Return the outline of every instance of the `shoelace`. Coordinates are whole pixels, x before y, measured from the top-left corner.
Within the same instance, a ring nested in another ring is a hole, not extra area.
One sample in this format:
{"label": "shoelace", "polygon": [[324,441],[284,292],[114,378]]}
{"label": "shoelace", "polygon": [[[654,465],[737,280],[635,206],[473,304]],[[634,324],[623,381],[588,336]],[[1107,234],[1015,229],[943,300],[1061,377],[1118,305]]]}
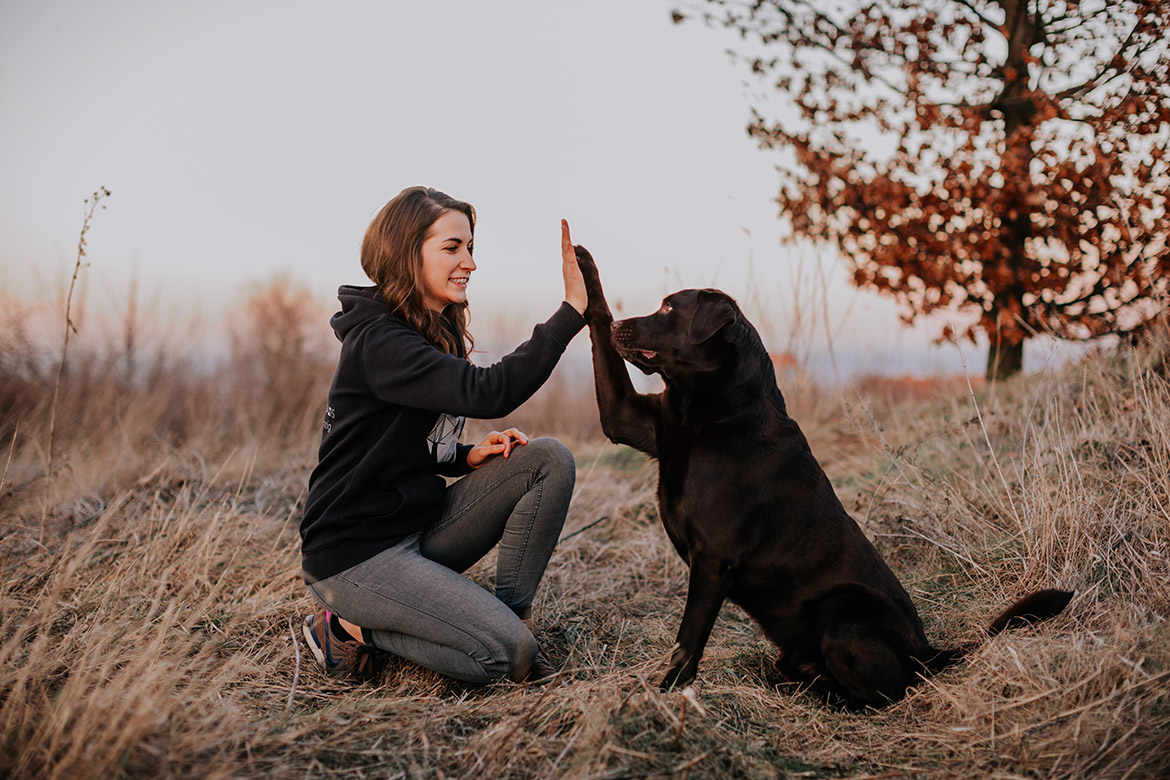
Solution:
{"label": "shoelace", "polygon": [[355,666],[353,673],[356,677],[363,680],[370,679],[376,675],[378,670],[377,663],[376,648],[368,644],[361,644],[356,647]]}
{"label": "shoelace", "polygon": [[[352,656],[350,673],[360,680],[367,680],[373,678],[380,672],[384,662],[381,651],[374,645],[365,643],[338,642],[339,653],[345,656]],[[324,648],[326,663],[331,669],[348,659],[335,659],[331,651],[333,645],[331,621],[332,615],[326,610],[323,631],[325,638]]]}

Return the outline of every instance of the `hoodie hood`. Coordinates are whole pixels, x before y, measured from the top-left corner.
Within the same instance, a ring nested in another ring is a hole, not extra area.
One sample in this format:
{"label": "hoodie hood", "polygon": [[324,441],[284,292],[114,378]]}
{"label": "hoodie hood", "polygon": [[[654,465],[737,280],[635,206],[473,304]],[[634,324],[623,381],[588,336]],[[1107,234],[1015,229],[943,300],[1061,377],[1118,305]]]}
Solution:
{"label": "hoodie hood", "polygon": [[342,309],[331,317],[330,323],[339,341],[344,341],[347,334],[357,327],[379,317],[391,314],[375,286],[361,287],[345,285],[339,288],[338,295]]}

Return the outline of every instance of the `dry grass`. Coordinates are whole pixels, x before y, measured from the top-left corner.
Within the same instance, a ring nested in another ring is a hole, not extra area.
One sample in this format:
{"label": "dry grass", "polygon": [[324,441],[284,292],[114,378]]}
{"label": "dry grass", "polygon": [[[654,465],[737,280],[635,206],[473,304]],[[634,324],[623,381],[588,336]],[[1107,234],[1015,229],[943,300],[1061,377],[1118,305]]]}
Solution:
{"label": "dry grass", "polygon": [[[310,366],[301,383],[282,414],[264,417],[263,397],[220,376],[194,377],[164,363],[155,377],[120,387],[99,359],[80,356],[67,374],[59,415],[59,462],[43,545],[36,539],[43,485],[43,404],[34,371],[9,360],[0,395],[24,402],[21,416],[0,412],[4,479],[0,487],[0,776],[28,778],[188,777],[579,778],[660,777],[948,777],[1161,778],[1170,774],[1170,376],[1166,341],[1135,354],[1093,357],[1053,375],[1024,378],[971,395],[965,391],[915,405],[872,404],[862,395],[792,400],[794,409],[820,410],[800,420],[846,504],[906,583],[933,636],[944,644],[965,641],[1008,599],[1038,586],[1073,586],[1079,593],[1065,615],[1045,625],[1000,636],[893,707],[865,714],[840,711],[770,678],[771,649],[737,607],[725,607],[707,651],[693,699],[655,690],[685,600],[685,570],[656,522],[654,467],[635,453],[589,439],[591,393],[570,382],[554,390],[561,430],[578,452],[579,479],[566,533],[608,518],[561,543],[537,606],[540,638],[566,671],[552,685],[470,687],[396,661],[377,683],[354,685],[329,680],[307,659],[293,626],[312,606],[299,579],[298,521],[329,369]],[[490,588],[490,560],[471,573]],[[524,425],[542,430],[532,408]]]}

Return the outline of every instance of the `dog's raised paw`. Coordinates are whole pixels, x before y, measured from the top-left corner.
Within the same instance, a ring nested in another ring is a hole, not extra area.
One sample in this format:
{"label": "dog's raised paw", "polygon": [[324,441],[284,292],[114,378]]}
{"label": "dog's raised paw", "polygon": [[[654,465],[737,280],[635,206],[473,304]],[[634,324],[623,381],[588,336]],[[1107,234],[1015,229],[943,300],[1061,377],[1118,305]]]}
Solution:
{"label": "dog's raised paw", "polygon": [[594,280],[598,279],[598,274],[596,264],[588,250],[584,247],[580,245],[575,245],[574,249],[576,258],[583,275],[588,283],[591,276]]}
{"label": "dog's raised paw", "polygon": [[578,264],[584,280],[588,297],[586,317],[590,322],[611,320],[612,316],[605,298],[596,264],[588,250],[579,244],[574,247]]}

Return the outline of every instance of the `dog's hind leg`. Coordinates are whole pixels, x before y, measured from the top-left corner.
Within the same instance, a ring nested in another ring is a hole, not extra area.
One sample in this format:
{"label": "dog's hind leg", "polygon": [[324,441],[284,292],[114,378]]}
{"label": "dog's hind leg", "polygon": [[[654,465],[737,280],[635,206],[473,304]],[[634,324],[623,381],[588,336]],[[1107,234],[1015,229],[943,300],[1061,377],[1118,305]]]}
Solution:
{"label": "dog's hind leg", "polygon": [[820,607],[821,649],[824,666],[834,685],[851,705],[882,706],[901,699],[911,680],[905,666],[905,653],[892,646],[887,628],[881,624],[881,608],[875,609],[864,602],[873,600],[855,595],[843,594],[828,598]]}
{"label": "dog's hind leg", "polygon": [[684,686],[695,679],[699,662],[719,611],[730,589],[731,581],[730,571],[719,562],[693,555],[694,561],[691,565],[687,599],[675,647],[670,660],[670,666],[660,685],[662,691]]}

